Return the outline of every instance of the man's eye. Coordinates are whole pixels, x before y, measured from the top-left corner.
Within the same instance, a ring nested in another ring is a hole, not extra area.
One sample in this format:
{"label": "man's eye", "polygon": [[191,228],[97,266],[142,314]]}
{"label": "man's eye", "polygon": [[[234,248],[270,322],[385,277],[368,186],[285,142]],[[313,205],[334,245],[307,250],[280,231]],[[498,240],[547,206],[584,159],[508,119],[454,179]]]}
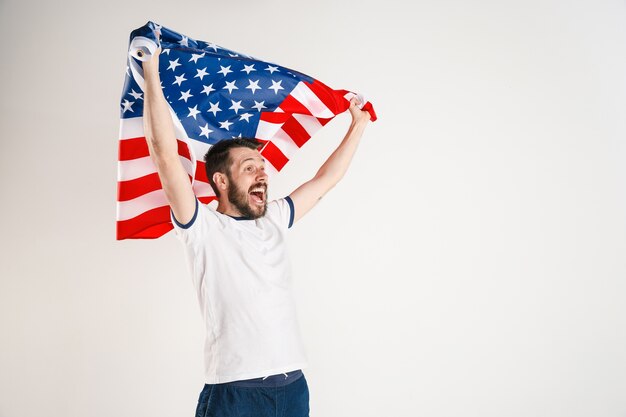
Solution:
{"label": "man's eye", "polygon": [[248,171],[251,171],[253,169],[251,168],[253,167],[250,166],[246,167],[247,172]]}

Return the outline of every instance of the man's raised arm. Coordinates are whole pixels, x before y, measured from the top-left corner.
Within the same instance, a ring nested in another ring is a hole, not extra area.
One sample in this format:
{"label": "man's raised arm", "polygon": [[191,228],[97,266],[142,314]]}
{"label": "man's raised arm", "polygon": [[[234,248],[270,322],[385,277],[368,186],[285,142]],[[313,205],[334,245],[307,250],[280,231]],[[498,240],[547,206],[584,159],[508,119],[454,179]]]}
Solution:
{"label": "man's raised arm", "polygon": [[144,130],[151,157],[156,166],[162,186],[175,217],[178,222],[185,224],[191,220],[195,211],[195,196],[188,175],[179,158],[177,141],[174,132],[174,128],[169,109],[161,88],[158,68],[161,49],[159,47],[150,60],[143,62],[145,84],[144,119]]}
{"label": "man's raised arm", "polygon": [[295,210],[294,222],[301,218],[305,214],[332,188],[335,186],[344,175],[351,161],[366,126],[370,119],[370,114],[366,111],[359,109],[356,103],[356,98],[353,98],[350,103],[350,112],[352,116],[352,122],[342,142],[321,167],[318,171],[314,178],[303,184],[289,195],[294,204],[294,212]]}

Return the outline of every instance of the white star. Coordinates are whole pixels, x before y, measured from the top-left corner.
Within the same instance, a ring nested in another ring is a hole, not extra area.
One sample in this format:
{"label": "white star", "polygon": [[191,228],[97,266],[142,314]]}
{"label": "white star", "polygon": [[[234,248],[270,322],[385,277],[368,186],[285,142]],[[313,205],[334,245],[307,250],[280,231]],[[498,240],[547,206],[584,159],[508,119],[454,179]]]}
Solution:
{"label": "white star", "polygon": [[240,55],[236,54],[233,54],[229,53],[229,56],[233,57],[237,57]]}
{"label": "white star", "polygon": [[211,103],[210,101],[211,106],[209,110],[206,112],[212,112],[215,117],[216,115],[216,113],[221,110],[219,107],[219,101],[215,103]]}
{"label": "white star", "polygon": [[[178,86],[181,86],[182,82],[187,80],[184,76],[184,74],[180,75],[182,76],[177,76],[176,75],[175,80],[172,85],[174,84],[178,84]],[[270,88],[272,88],[271,86]]]}
{"label": "white star", "polygon": [[252,90],[252,94],[254,94],[256,89],[260,89],[262,88],[258,86],[259,80],[254,81],[250,80],[249,81],[249,86],[246,87],[246,89],[250,89]]}
{"label": "white star", "polygon": [[243,106],[241,106],[241,100],[236,102],[237,101],[231,100],[232,104],[230,108],[229,106],[229,109],[233,109],[235,112],[237,114],[239,110],[243,109]]}
{"label": "white star", "polygon": [[188,47],[188,37],[187,37],[183,35],[182,34],[182,38],[178,43],[182,46]]}
{"label": "white star", "polygon": [[179,60],[179,58],[175,59],[177,60],[171,61],[170,59],[169,63],[169,67],[167,68],[168,70],[170,69],[173,71],[175,71],[176,67],[182,65],[178,62]]}
{"label": "white star", "polygon": [[285,89],[281,86],[282,81],[283,80],[281,80],[277,82],[273,80],[272,81],[272,86],[269,87],[269,89],[273,89],[275,92],[276,95],[278,91],[279,90]]}
{"label": "white star", "polygon": [[207,48],[213,48],[217,53],[217,49],[220,48],[220,47],[213,43],[209,43],[207,46]]}
{"label": "white star", "polygon": [[250,65],[245,65],[244,63],[244,69],[240,70],[243,71],[244,71],[249,75],[250,72],[252,71],[256,71],[256,69],[254,69],[254,64]]}
{"label": "white star", "polygon": [[279,67],[275,66],[268,65],[268,67],[264,70],[270,71],[271,74],[273,74],[273,72],[277,71],[279,72],[278,68]]}
{"label": "white star", "polygon": [[134,112],[131,107],[134,103],[135,102],[129,102],[129,101],[125,99],[123,103],[122,103],[124,107],[123,112],[125,112],[128,110],[132,112]]}
{"label": "white star", "polygon": [[205,55],[205,53],[201,53],[203,54],[192,54],[192,55],[191,59],[188,62],[194,61],[192,62],[197,63],[197,61],[199,58],[203,58]]}
{"label": "white star", "polygon": [[190,112],[188,116],[188,117],[192,117],[197,120],[195,116],[201,112],[198,110],[197,109],[197,105],[192,108],[188,108]]}
{"label": "white star", "polygon": [[255,100],[254,99],[255,105],[251,107],[254,108],[256,108],[260,113],[263,108],[267,108],[268,107],[264,106],[264,101],[258,102]]}
{"label": "white star", "polygon": [[220,127],[224,129],[229,130],[230,125],[234,124],[232,123],[227,120],[223,122],[218,122],[220,123]]}
{"label": "white star", "polygon": [[241,115],[240,116],[240,121],[242,120],[246,120],[248,123],[250,117],[254,115],[250,113],[248,113],[247,112]]}
{"label": "white star", "polygon": [[192,97],[194,95],[190,94],[190,90],[185,91],[187,92],[181,92],[181,96],[178,101],[183,100],[185,101],[186,104],[188,98]]}
{"label": "white star", "polygon": [[200,70],[195,70],[197,71],[197,75],[194,76],[194,78],[200,78],[200,80],[202,80],[204,76],[209,75],[208,71],[207,73],[206,70],[207,69],[206,67]]}
{"label": "white star", "polygon": [[209,133],[214,132],[208,128],[208,122],[204,127],[200,126],[201,131],[200,136],[205,136],[208,140]]}
{"label": "white star", "polygon": [[226,86],[223,87],[223,89],[227,89],[229,90],[229,94],[232,94],[232,90],[234,89],[238,89],[235,84],[235,80],[231,81],[233,82],[226,82]]}
{"label": "white star", "polygon": [[218,72],[218,73],[222,73],[225,77],[228,73],[232,72],[234,72],[230,70],[230,67],[232,66],[224,67],[220,65],[221,70],[219,71]]}
{"label": "white star", "polygon": [[170,49],[163,49],[161,53],[161,54],[165,54],[169,55]]}
{"label": "white star", "polygon": [[133,90],[135,89],[131,89],[131,92],[129,94],[133,96],[133,98],[137,100],[138,99],[143,99],[142,97],[142,93],[138,93]]}
{"label": "white star", "polygon": [[204,88],[202,92],[202,93],[206,93],[207,97],[212,91],[217,91],[213,88],[213,84],[211,84],[207,86],[203,86]]}

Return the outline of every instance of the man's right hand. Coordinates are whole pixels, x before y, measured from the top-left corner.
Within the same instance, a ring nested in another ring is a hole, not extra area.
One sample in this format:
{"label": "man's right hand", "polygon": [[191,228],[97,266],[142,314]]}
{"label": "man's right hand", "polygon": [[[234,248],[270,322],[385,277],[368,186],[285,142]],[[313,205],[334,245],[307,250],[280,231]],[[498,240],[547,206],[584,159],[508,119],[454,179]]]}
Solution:
{"label": "man's right hand", "polygon": [[147,60],[142,62],[142,66],[144,70],[144,77],[146,72],[148,72],[152,75],[157,75],[158,77],[159,59],[161,51],[161,47],[159,46],[151,57]]}

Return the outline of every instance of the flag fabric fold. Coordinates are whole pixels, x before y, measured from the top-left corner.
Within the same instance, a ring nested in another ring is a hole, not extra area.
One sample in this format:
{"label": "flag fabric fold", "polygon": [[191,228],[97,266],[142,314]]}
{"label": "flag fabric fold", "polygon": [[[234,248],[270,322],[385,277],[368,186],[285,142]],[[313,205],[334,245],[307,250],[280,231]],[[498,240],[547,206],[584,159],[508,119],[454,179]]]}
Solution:
{"label": "flag fabric fold", "polygon": [[164,94],[169,105],[177,139],[179,156],[190,177],[195,194],[205,204],[216,198],[206,178],[203,156],[214,143],[236,137],[254,137],[263,144],[261,153],[268,163],[265,168],[270,176],[279,172],[296,152],[320,129],[337,115],[347,110],[352,97],[359,96],[362,109],[370,113],[372,122],[377,119],[373,106],[361,96],[347,90],[334,90],[319,81],[297,71],[224,48],[213,43],[193,39],[152,22],[131,32],[125,81],[120,104],[120,121],[116,231],[116,239],[158,238],[173,228],[170,220],[169,207],[154,164],[150,157],[143,129],[143,73],[141,62],[150,58],[161,46],[159,71]]}

